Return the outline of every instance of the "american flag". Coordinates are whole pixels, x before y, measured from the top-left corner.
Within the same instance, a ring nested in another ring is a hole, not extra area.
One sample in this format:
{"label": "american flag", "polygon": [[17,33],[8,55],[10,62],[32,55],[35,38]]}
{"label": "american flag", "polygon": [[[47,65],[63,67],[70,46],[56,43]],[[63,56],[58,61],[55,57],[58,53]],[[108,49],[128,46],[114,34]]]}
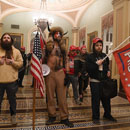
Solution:
{"label": "american flag", "polygon": [[37,33],[34,40],[34,44],[32,57],[31,64],[31,69],[30,71],[33,77],[35,78],[36,82],[36,86],[33,87],[39,88],[41,95],[42,96],[44,96],[45,84],[43,75],[42,70],[42,65],[41,61],[42,57],[42,52],[40,42],[40,38],[38,33]]}

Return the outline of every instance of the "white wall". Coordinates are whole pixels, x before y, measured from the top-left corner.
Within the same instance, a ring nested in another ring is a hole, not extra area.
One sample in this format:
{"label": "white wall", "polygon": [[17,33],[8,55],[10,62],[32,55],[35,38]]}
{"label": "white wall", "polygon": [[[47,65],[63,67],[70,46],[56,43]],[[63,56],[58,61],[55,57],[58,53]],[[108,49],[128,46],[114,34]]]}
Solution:
{"label": "white wall", "polygon": [[[6,17],[2,20],[3,25],[4,23],[2,30],[2,34],[6,32],[13,33],[22,33],[24,34],[24,38],[23,45],[27,48],[28,46],[26,45],[31,43],[28,43],[28,33],[30,29],[31,31],[31,28],[34,28],[33,17],[37,16],[36,15],[36,13],[34,12],[21,12],[19,13],[12,14]],[[73,43],[72,42],[72,27],[70,23],[66,20],[60,17],[53,15],[48,15],[51,16],[54,18],[54,24],[53,22],[52,26],[61,26],[65,32],[68,31],[68,34],[65,36],[69,37],[69,44]],[[20,29],[11,29],[11,24],[20,25]]]}
{"label": "white wall", "polygon": [[80,27],[86,27],[86,33],[90,33],[96,31],[98,31],[98,36],[101,37],[101,16],[102,16],[113,9],[112,0],[95,0],[95,1],[86,11],[82,18],[80,23]]}

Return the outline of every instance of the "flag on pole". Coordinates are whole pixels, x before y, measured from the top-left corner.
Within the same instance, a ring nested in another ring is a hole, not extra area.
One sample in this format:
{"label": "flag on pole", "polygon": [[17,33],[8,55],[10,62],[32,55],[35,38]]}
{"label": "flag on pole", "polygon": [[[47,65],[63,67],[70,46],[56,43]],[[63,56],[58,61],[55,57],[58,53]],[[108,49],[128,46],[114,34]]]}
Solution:
{"label": "flag on pole", "polygon": [[45,87],[44,76],[43,78],[42,67],[42,52],[40,42],[40,38],[38,33],[37,33],[34,40],[34,44],[32,58],[31,65],[31,69],[30,71],[33,77],[35,78],[36,82],[36,86],[33,87],[39,88],[41,95],[42,96],[44,96]]}
{"label": "flag on pole", "polygon": [[42,35],[40,35],[40,39],[41,49],[43,50],[44,49],[44,45],[46,45],[46,43],[44,39],[43,40]]}
{"label": "flag on pole", "polygon": [[130,103],[130,43],[128,44],[122,48],[118,50],[113,52],[113,54],[115,58],[115,60],[117,64],[120,76],[121,81],[125,92],[128,100]]}

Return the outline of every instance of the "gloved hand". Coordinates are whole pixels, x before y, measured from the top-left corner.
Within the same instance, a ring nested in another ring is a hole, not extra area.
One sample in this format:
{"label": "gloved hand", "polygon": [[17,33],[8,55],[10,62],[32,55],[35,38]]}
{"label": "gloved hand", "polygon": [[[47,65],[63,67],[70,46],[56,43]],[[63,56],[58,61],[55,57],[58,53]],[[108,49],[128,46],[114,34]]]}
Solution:
{"label": "gloved hand", "polygon": [[66,74],[64,80],[64,86],[68,86],[67,85],[69,82],[69,78],[68,74]]}

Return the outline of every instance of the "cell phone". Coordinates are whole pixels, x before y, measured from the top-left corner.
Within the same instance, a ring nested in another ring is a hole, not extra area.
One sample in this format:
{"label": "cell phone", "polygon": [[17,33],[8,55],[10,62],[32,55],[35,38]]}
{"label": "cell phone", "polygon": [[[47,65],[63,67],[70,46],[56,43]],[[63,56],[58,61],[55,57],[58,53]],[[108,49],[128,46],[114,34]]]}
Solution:
{"label": "cell phone", "polygon": [[5,58],[10,59],[11,59],[11,56],[8,56]]}

